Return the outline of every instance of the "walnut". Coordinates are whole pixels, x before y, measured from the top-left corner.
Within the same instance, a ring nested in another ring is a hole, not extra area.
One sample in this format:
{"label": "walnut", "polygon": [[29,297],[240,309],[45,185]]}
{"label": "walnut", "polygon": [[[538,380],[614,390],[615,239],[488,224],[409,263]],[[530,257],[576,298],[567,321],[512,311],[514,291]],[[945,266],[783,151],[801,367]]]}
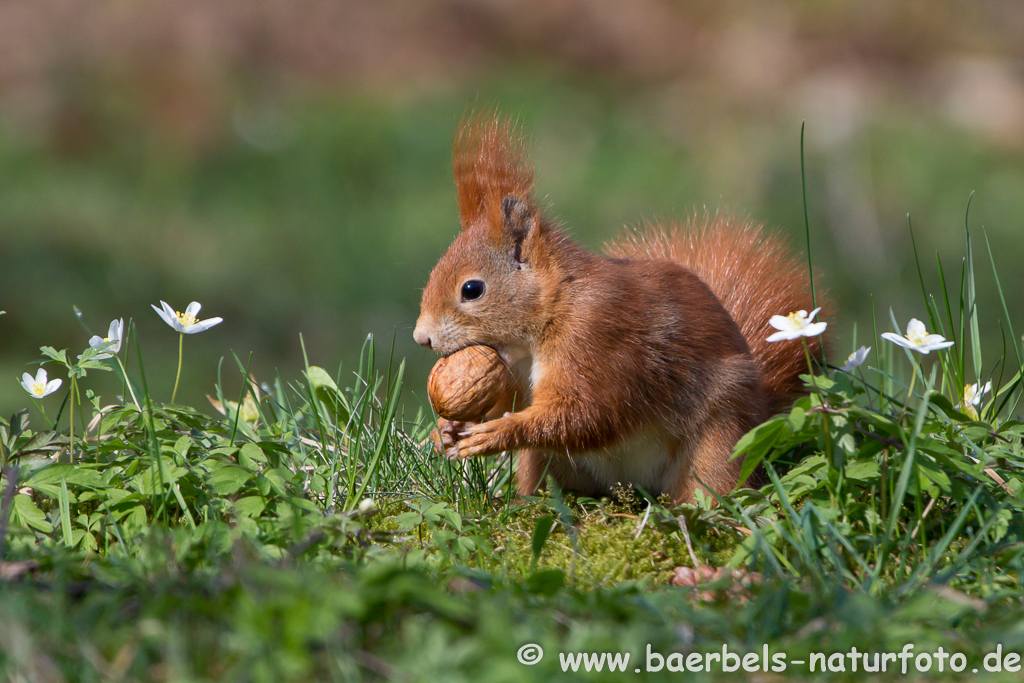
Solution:
{"label": "walnut", "polygon": [[494,350],[489,347],[477,345],[468,347],[439,360],[435,365],[428,380],[428,393],[435,411],[446,420],[468,422],[481,422],[486,418],[497,417],[512,409],[517,392],[517,384],[514,375]]}

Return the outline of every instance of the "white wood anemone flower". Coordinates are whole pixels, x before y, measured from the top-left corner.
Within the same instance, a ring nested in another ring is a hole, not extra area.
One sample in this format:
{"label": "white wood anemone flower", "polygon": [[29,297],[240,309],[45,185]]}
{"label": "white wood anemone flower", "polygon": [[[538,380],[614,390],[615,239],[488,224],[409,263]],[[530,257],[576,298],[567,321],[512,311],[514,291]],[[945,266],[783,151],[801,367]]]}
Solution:
{"label": "white wood anemone flower", "polygon": [[933,350],[939,350],[953,346],[955,342],[946,340],[941,335],[928,333],[923,322],[913,317],[907,325],[906,335],[890,332],[882,333],[881,337],[900,346],[926,355]]}
{"label": "white wood anemone flower", "polygon": [[791,313],[787,316],[775,315],[770,318],[769,324],[778,331],[767,338],[768,342],[792,340],[802,337],[810,337],[817,336],[823,333],[827,326],[827,322],[812,322],[814,317],[822,309],[818,307],[809,313],[803,310]]}
{"label": "white wood anemone flower", "polygon": [[980,418],[977,408],[980,404],[985,394],[989,392],[991,388],[991,382],[988,382],[983,385],[977,383],[965,386],[961,400],[955,407],[963,412],[976,421]]}
{"label": "white wood anemone flower", "polygon": [[120,352],[124,328],[124,323],[123,318],[111,322],[106,337],[102,337],[95,335],[89,339],[89,346],[95,348],[100,346],[109,342],[114,342],[106,347],[102,353],[99,353],[92,357],[95,361],[110,358]]}
{"label": "white wood anemone flower", "polygon": [[221,317],[216,317],[200,321],[196,317],[201,308],[201,304],[195,301],[191,302],[183,313],[176,311],[165,302],[160,300],[161,308],[151,305],[154,310],[166,323],[178,332],[184,334],[195,334],[207,330],[223,321]]}
{"label": "white wood anemone flower", "polygon": [[845,364],[840,369],[841,371],[849,373],[861,365],[865,360],[872,347],[861,346],[859,349],[850,354]]}
{"label": "white wood anemone flower", "polygon": [[48,381],[46,369],[40,368],[34,378],[27,372],[23,374],[21,385],[29,394],[36,398],[40,399],[58,390],[63,381],[59,378]]}

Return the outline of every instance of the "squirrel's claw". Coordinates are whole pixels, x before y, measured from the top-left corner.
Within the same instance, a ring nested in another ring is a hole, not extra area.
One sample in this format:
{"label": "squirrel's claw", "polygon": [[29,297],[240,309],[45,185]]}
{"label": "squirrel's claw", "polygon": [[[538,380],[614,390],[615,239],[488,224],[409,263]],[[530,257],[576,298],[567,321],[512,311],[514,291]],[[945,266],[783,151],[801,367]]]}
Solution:
{"label": "squirrel's claw", "polygon": [[437,436],[436,442],[440,451],[445,452],[457,443],[459,436],[459,432],[464,429],[466,423],[455,421],[450,421],[440,417],[437,422],[437,428],[436,432]]}
{"label": "squirrel's claw", "polygon": [[459,425],[463,428],[454,433],[454,444],[446,450],[446,456],[450,459],[462,459],[493,454],[502,450],[496,443],[497,430],[496,421],[484,423]]}
{"label": "squirrel's claw", "polygon": [[439,417],[438,424],[438,432],[440,440],[441,450],[449,460],[458,460],[470,457],[474,454],[467,452],[467,445],[464,440],[475,433],[474,428],[479,427],[478,424],[459,421],[450,421]]}

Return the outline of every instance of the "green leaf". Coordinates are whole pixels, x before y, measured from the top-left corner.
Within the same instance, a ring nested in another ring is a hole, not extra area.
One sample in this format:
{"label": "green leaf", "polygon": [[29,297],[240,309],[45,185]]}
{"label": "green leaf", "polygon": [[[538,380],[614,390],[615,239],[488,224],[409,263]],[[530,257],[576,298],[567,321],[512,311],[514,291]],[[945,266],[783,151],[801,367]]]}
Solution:
{"label": "green leaf", "polygon": [[326,406],[339,424],[346,424],[350,415],[350,410],[346,400],[333,379],[324,369],[317,366],[310,366],[306,373],[307,379],[314,391],[315,396]]}
{"label": "green leaf", "polygon": [[322,510],[312,501],[306,498],[294,496],[288,499],[289,504],[301,511],[312,513],[322,514]]}
{"label": "green leaf", "polygon": [[42,489],[45,485],[58,485],[62,480],[68,484],[93,487],[103,487],[103,481],[99,473],[94,470],[82,468],[69,464],[54,463],[35,472],[24,481],[25,486]]}
{"label": "green leaf", "polygon": [[971,420],[966,414],[955,408],[950,399],[943,395],[936,393],[932,393],[929,398],[930,403],[939,411],[947,417],[955,421],[964,422]]}
{"label": "green leaf", "polygon": [[56,351],[53,347],[48,346],[44,346],[39,348],[43,355],[67,366],[70,367],[67,357],[67,350]]}
{"label": "green leaf", "polygon": [[192,445],[192,438],[188,435],[183,435],[173,444],[173,451],[181,456],[182,460],[187,459],[188,452]]}
{"label": "green leaf", "polygon": [[255,518],[260,516],[266,507],[266,500],[261,496],[246,496],[234,501],[233,506],[236,513],[243,516],[251,518]]}
{"label": "green leaf", "polygon": [[786,417],[778,416],[760,425],[742,436],[734,448],[733,458],[744,455],[744,459],[740,475],[740,481],[746,480],[776,444],[782,439],[783,435],[792,436]]}
{"label": "green leaf", "polygon": [[238,456],[238,460],[240,465],[251,471],[260,471],[260,463],[267,463],[268,461],[264,453],[260,447],[252,443],[246,443],[239,449]]}
{"label": "green leaf", "polygon": [[856,451],[857,447],[856,441],[852,433],[847,432],[835,440],[836,445],[843,451],[849,455],[853,455]]}
{"label": "green leaf", "polygon": [[235,465],[226,465],[216,470],[207,480],[208,487],[215,493],[219,495],[232,495],[246,485],[253,475],[250,471],[242,467]]}
{"label": "green leaf", "polygon": [[446,506],[444,506],[436,510],[438,517],[447,520],[450,525],[460,532],[462,531],[462,517],[454,510]]}
{"label": "green leaf", "polygon": [[535,523],[531,541],[531,545],[534,567],[538,561],[544,545],[549,537],[554,525],[554,518],[549,515],[545,515],[538,518]]}
{"label": "green leaf", "polygon": [[258,485],[262,486],[261,481],[265,480],[273,491],[279,496],[284,497],[287,493],[287,484],[291,479],[292,473],[286,469],[280,468],[273,468],[257,476]]}
{"label": "green leaf", "polygon": [[420,525],[423,521],[423,515],[416,511],[410,511],[396,516],[394,521],[397,527],[400,531],[409,531]]}
{"label": "green leaf", "polygon": [[189,474],[189,470],[175,464],[168,458],[161,456],[159,462],[144,469],[132,478],[131,485],[138,491],[145,494],[151,495],[169,490],[180,478]]}
{"label": "green leaf", "polygon": [[85,370],[95,370],[110,371],[113,369],[103,360],[87,359],[83,357],[80,361],[73,366],[76,376],[82,377],[86,375]]}
{"label": "green leaf", "polygon": [[147,517],[145,505],[140,504],[132,504],[112,511],[112,515],[114,519],[120,522],[122,526],[129,530],[141,529],[147,526]]}
{"label": "green leaf", "polygon": [[823,375],[800,375],[800,378],[808,385],[829,392],[835,389],[836,383],[831,379]]}
{"label": "green leaf", "polygon": [[[936,464],[931,458],[925,457],[920,457],[917,461],[920,473],[929,481],[936,485],[943,493],[948,494],[951,492],[951,483],[949,478],[945,471]],[[921,456],[925,455],[922,451]]]}
{"label": "green leaf", "polygon": [[12,510],[14,519],[23,525],[47,533],[52,533],[53,529],[52,525],[47,519],[45,514],[40,510],[31,497],[25,494],[17,494],[13,500]]}
{"label": "green leaf", "polygon": [[788,417],[788,423],[792,432],[798,432],[803,428],[806,414],[803,408],[799,406],[794,406]]}
{"label": "green leaf", "polygon": [[847,479],[853,481],[865,481],[874,480],[878,478],[880,471],[879,464],[875,461],[859,461],[848,464],[844,473]]}

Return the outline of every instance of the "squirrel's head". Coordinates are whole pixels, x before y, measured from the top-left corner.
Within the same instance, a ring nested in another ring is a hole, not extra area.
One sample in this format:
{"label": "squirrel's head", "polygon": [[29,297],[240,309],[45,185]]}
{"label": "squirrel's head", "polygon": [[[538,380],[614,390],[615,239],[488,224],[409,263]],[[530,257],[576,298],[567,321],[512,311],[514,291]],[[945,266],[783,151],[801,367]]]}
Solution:
{"label": "squirrel's head", "polygon": [[536,254],[545,229],[542,219],[526,199],[515,195],[508,195],[499,202],[497,222],[488,221],[466,225],[433,270],[422,295],[421,312],[413,335],[416,342],[446,356],[467,346],[481,344],[501,350],[529,347],[540,314],[545,278],[538,270]]}
{"label": "squirrel's head", "polygon": [[527,347],[538,316],[543,284],[541,269],[546,252],[542,247],[548,228],[532,199],[533,172],[525,162],[522,140],[509,121],[490,114],[468,116],[460,125],[455,139],[453,163],[462,231],[432,271],[421,301],[421,312],[413,336],[418,343],[446,356],[468,345],[481,344],[496,348]]}

